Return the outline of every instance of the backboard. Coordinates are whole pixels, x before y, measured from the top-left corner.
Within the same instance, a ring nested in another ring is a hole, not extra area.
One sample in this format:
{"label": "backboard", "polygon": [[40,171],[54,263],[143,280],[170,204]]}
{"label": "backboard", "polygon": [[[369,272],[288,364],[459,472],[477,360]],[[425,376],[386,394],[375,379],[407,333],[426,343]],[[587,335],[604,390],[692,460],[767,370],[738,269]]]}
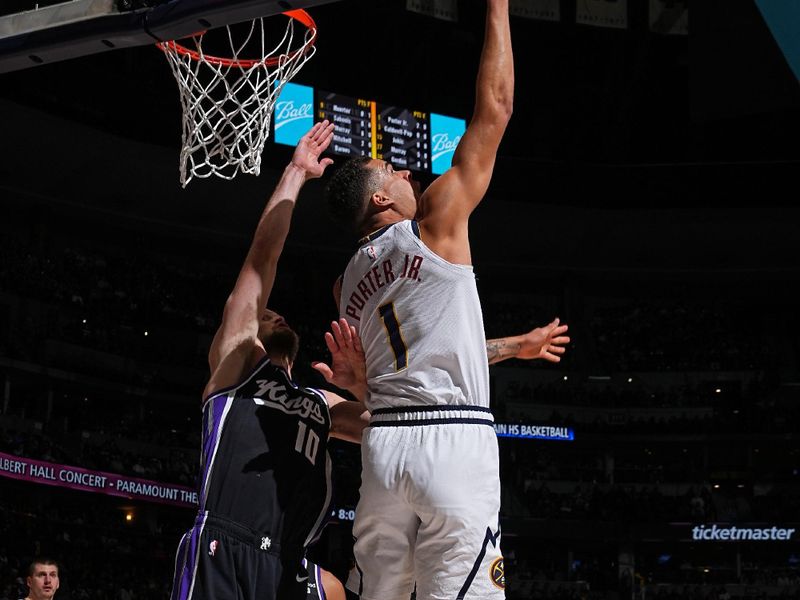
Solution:
{"label": "backboard", "polygon": [[119,48],[140,46],[182,38],[197,32],[287,11],[328,3],[336,0],[75,0],[48,3],[29,1],[9,3],[11,8],[19,10],[0,16],[0,74]]}

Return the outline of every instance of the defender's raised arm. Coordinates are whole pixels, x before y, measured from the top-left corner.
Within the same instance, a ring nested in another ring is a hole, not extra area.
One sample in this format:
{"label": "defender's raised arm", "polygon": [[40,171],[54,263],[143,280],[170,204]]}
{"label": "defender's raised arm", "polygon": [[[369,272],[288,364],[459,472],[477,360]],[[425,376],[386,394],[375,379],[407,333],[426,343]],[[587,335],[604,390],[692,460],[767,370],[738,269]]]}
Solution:
{"label": "defender's raised arm", "polygon": [[211,376],[203,397],[216,390],[239,381],[244,370],[252,364],[254,351],[264,353],[258,336],[262,321],[278,316],[265,310],[274,282],[278,262],[288,233],[295,204],[301,188],[307,180],[321,176],[325,169],[332,161],[328,158],[320,160],[320,156],[332,140],[333,126],[326,121],[317,124],[300,140],[290,163],[286,168],[267,204],[256,228],[251,245],[232,291],[225,304],[222,322],[212,342],[208,357]]}

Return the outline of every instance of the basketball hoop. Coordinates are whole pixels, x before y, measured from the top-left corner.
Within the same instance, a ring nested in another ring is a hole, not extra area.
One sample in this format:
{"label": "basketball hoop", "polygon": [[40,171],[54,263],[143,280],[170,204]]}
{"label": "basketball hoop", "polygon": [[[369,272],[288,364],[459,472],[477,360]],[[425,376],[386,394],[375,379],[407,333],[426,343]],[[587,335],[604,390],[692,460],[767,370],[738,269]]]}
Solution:
{"label": "basketball hoop", "polygon": [[[311,16],[302,9],[284,12],[289,19],[283,38],[270,50],[267,46],[263,17],[254,20],[240,32],[236,33],[231,25],[226,26],[227,40],[225,51],[230,51],[229,59],[211,55],[203,51],[204,30],[190,38],[193,48],[171,41],[156,44],[165,53],[179,87],[182,110],[182,147],[180,157],[180,182],[184,188],[193,177],[207,178],[213,175],[230,180],[240,172],[256,175],[260,172],[261,155],[268,135],[274,104],[283,88],[315,53],[316,26]],[[302,40],[295,38],[295,21],[306,28]],[[239,58],[245,52],[253,52],[261,58]],[[234,42],[235,36],[243,40]]]}

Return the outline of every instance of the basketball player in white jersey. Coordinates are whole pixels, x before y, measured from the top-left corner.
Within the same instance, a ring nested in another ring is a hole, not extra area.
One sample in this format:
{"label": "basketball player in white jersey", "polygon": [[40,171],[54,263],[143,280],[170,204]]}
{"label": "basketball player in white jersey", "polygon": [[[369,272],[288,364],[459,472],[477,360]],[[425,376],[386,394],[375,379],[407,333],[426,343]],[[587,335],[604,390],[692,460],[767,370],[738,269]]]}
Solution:
{"label": "basketball player in white jersey", "polygon": [[332,177],[327,190],[329,212],[361,235],[361,245],[345,270],[340,289],[340,314],[360,335],[365,353],[368,388],[366,404],[373,417],[362,438],[362,483],[353,531],[357,575],[347,585],[365,600],[408,600],[416,582],[417,600],[505,598],[499,522],[500,496],[498,450],[489,403],[489,380],[482,314],[473,272],[468,231],[470,215],[484,196],[490,181],[498,148],[512,112],[514,76],[507,0],[487,0],[485,37],[478,71],[474,115],[454,154],[451,168],[420,194],[408,171],[398,171],[385,161],[364,159],[350,161]]}
{"label": "basketball player in white jersey", "polygon": [[[209,350],[210,377],[204,392],[200,490],[200,508],[194,525],[182,539],[177,552],[172,600],[209,600],[235,597],[243,599],[304,600],[312,596],[342,598],[343,590],[332,575],[311,564],[312,573],[302,571],[304,550],[315,540],[325,522],[331,496],[329,484],[330,464],[326,448],[329,435],[360,442],[364,408],[360,403],[346,401],[333,392],[299,387],[292,379],[291,372],[299,340],[281,316],[266,308],[295,205],[304,182],[320,176],[332,160],[319,158],[332,139],[333,125],[322,121],[303,136],[261,216],[249,250],[224,309],[222,321]],[[334,357],[332,364],[338,374],[342,362]],[[339,375],[330,379],[346,388]]]}

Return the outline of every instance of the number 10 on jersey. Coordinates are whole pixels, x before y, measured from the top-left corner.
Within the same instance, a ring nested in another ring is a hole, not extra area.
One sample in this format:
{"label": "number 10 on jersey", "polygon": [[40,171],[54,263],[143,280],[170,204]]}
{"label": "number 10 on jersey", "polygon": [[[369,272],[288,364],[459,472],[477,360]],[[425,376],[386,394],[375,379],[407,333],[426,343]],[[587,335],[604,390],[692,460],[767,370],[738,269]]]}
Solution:
{"label": "number 10 on jersey", "polygon": [[302,421],[298,421],[298,431],[295,445],[295,449],[298,453],[303,454],[314,465],[319,445],[319,437],[314,430],[308,427],[306,423]]}

